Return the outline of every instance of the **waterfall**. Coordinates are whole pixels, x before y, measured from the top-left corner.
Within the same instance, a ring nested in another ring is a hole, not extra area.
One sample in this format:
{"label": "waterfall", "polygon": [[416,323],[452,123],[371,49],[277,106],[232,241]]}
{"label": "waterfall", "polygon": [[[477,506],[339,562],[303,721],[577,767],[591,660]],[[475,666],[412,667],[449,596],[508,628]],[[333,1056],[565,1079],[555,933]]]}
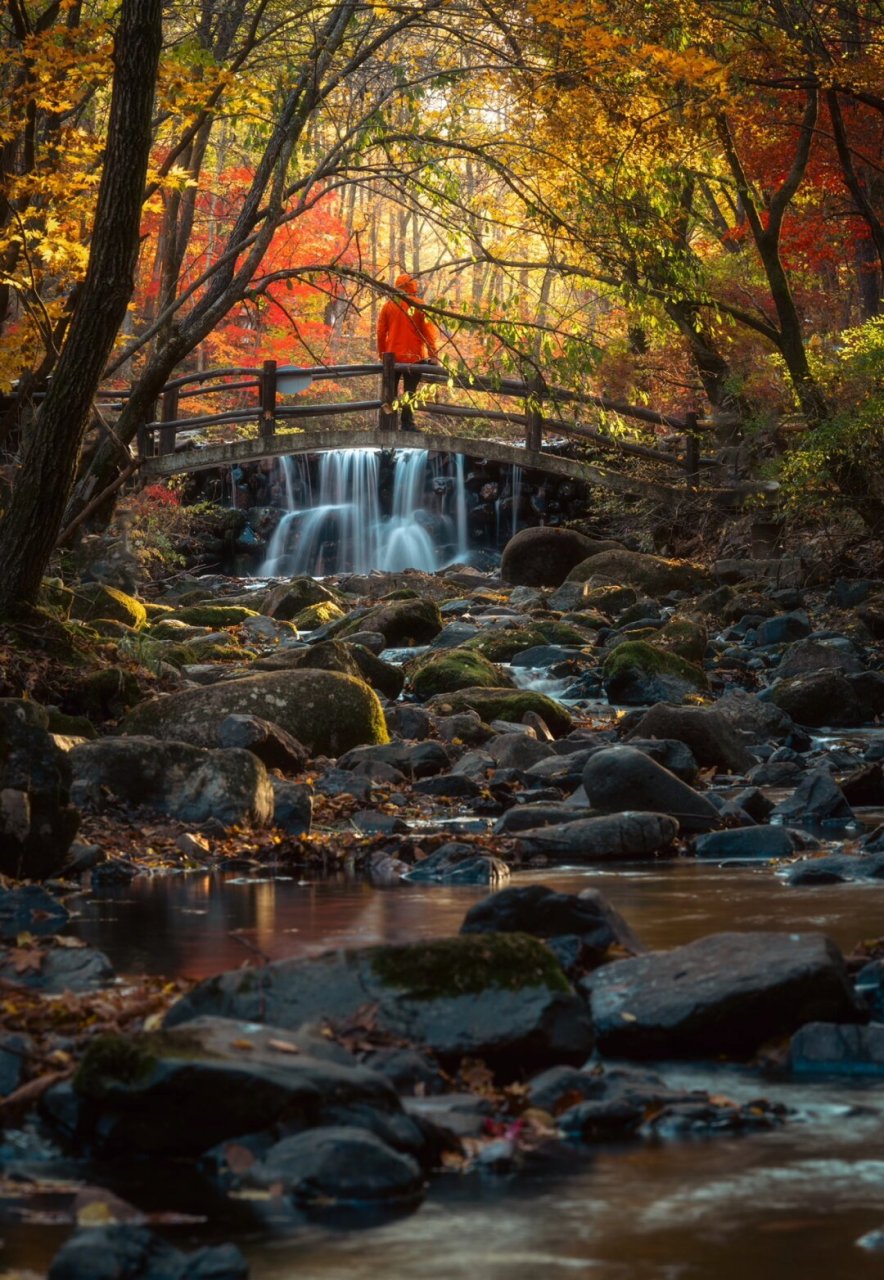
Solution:
{"label": "waterfall", "polygon": [[518,523],[519,501],[521,493],[523,470],[520,466],[514,465],[512,469],[511,490],[511,505],[512,523],[511,536],[514,536],[518,530]]}
{"label": "waterfall", "polygon": [[[290,459],[284,459],[283,466],[287,510],[273,534],[260,572],[262,576],[319,576],[344,572],[366,573],[375,568],[390,571],[413,568],[433,573],[439,566],[439,555],[428,528],[433,518],[424,505],[428,457],[427,450],[404,450],[395,456],[391,515],[382,514],[379,494],[380,450],[343,448],[319,456],[318,495],[315,500],[308,481],[295,484]],[[466,526],[465,503],[462,491],[458,500],[464,504],[464,535]],[[458,487],[462,490],[462,458]]]}
{"label": "waterfall", "polygon": [[470,551],[468,537],[467,509],[465,479],[465,457],[458,453],[455,457],[456,472],[455,497],[455,523],[456,533],[455,562],[462,562],[468,559]]}

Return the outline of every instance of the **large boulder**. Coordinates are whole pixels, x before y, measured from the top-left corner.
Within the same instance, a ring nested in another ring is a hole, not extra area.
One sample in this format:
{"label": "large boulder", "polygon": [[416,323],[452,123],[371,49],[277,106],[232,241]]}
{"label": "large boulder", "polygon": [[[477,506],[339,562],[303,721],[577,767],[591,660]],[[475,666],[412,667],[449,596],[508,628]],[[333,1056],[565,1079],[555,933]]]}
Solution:
{"label": "large boulder", "polygon": [[75,590],[70,612],[73,618],[88,621],[95,619],[109,619],[118,621],[131,628],[140,629],[147,624],[147,614],[144,604],[133,596],[114,587],[94,582],[79,585]]}
{"label": "large boulder", "polygon": [[650,857],[669,848],[677,835],[679,824],[674,818],[659,812],[637,812],[627,811],[530,829],[518,832],[516,848],[525,857],[543,856],[549,859],[571,863],[575,861],[586,862],[628,861]]}
{"label": "large boulder", "polygon": [[388,741],[383,711],[375,693],[362,681],[340,673],[312,670],[297,670],[257,675],[164,696],[140,705],[120,726],[123,734],[151,736],[214,748],[220,723],[230,714],[250,714],[279,725],[315,755],[320,753],[335,757],[354,746]]}
{"label": "large boulder", "polygon": [[50,1265],[47,1280],[248,1280],[249,1272],[248,1264],[238,1248],[230,1244],[202,1247],[191,1253],[181,1251],[144,1226],[131,1223],[113,1223],[109,1225],[89,1225],[78,1230],[64,1243]]}
{"label": "large boulder", "polygon": [[711,802],[641,751],[626,745],[604,749],[590,757],[583,769],[583,783],[590,805],[603,812],[617,814],[637,808],[658,814],[667,814],[675,818],[684,832],[704,832],[720,826],[719,811]]}
{"label": "large boulder", "polygon": [[241,824],[266,825],[273,816],[274,796],[265,766],[251,751],[241,748],[222,748],[211,750],[176,741],[164,742],[146,736],[100,738],[74,747],[68,755],[73,773],[72,796],[77,804],[101,809],[107,793],[134,805],[141,805],[187,822],[201,823],[213,818],[228,825]]}
{"label": "large boulder", "polygon": [[505,545],[501,562],[501,579],[504,584],[515,586],[546,587],[559,587],[574,567],[594,555],[604,551],[619,549],[622,545],[616,541],[592,539],[574,530],[549,527],[531,527],[519,531]]}
{"label": "large boulder", "polygon": [[518,933],[493,937],[462,937],[403,945],[331,952],[314,958],[281,960],[258,969],[229,971],[201,983],[170,1010],[166,1024],[177,1025],[205,1013],[292,1028],[322,1017],[333,1023],[349,1021],[362,1007],[373,1006],[373,1024],[389,1034],[423,1044],[448,1060],[467,1055],[519,1065],[564,1060],[582,1060],[592,1048],[592,1033],[588,1015],[549,950],[541,942]]}
{"label": "large boulder", "polygon": [[410,682],[415,693],[420,698],[425,699],[437,694],[465,688],[483,687],[488,688],[500,688],[510,683],[499,668],[480,653],[464,648],[453,648],[428,655],[425,659],[419,659],[410,673]]}
{"label": "large boulder", "polygon": [[708,576],[703,567],[688,561],[669,559],[623,549],[613,549],[594,554],[574,567],[567,575],[567,581],[585,582],[593,578],[606,579],[616,584],[635,586],[656,599],[673,591],[694,591],[708,585]]}
{"label": "large boulder", "polygon": [[864,1018],[852,990],[842,955],[833,942],[820,933],[717,933],[665,953],[656,953],[607,965],[585,980],[600,1050],[606,1055],[633,1058],[713,1057],[723,1054],[746,1058],[770,1038],[788,1035],[809,1021],[856,1022]]}
{"label": "large boulder", "polygon": [[[176,1156],[200,1155],[223,1140],[286,1123],[307,1127],[333,1122],[342,1107],[365,1106],[392,1116],[402,1113],[396,1091],[383,1077],[358,1065],[333,1060],[319,1047],[315,1054],[312,1034],[305,1044],[301,1039],[301,1020],[283,1027],[277,1023],[260,1027],[227,1018],[203,1017],[183,1025],[131,1036],[104,1035],[91,1042],[73,1080],[75,1092],[87,1105],[83,1125],[94,1125],[93,1141],[105,1151]],[[237,975],[246,988],[259,970],[242,970]]]}
{"label": "large boulder", "polygon": [[339,603],[339,597],[324,585],[313,578],[300,577],[277,585],[269,590],[261,604],[261,613],[281,621],[289,621],[309,606],[325,601]]}
{"label": "large boulder", "polygon": [[527,712],[537,712],[554,736],[561,737],[568,733],[573,726],[571,716],[564,707],[545,695],[529,690],[515,690],[507,688],[481,688],[471,687],[433,696],[427,704],[430,711],[443,716],[470,710],[475,711],[483,722],[489,723],[497,719],[518,724]]}
{"label": "large boulder", "polygon": [[793,676],[776,681],[760,695],[800,724],[812,727],[861,725],[870,717],[857,696],[852,685],[838,670],[818,670],[809,674]]}
{"label": "large boulder", "polygon": [[62,864],[79,826],[79,813],[70,803],[71,768],[65,752],[58,747],[47,729],[48,715],[38,704],[19,699],[0,699],[0,873],[15,878],[43,878],[55,872]]}
{"label": "large boulder", "polygon": [[654,738],[661,739],[675,739],[687,744],[699,765],[739,774],[747,772],[757,762],[724,715],[714,708],[675,705],[662,702],[653,706],[645,713],[627,736],[625,740]]}
{"label": "large boulder", "polygon": [[674,653],[663,650],[643,640],[633,640],[620,643],[608,654],[603,666],[602,678],[605,692],[610,702],[628,705],[646,705],[661,701],[683,700],[686,696],[705,692],[709,686],[703,670]]}
{"label": "large boulder", "polygon": [[388,647],[419,645],[430,642],[443,628],[443,621],[437,605],[433,601],[418,598],[382,602],[357,618],[344,624],[336,633],[342,638],[359,631],[368,631],[381,633]]}
{"label": "large boulder", "polygon": [[335,640],[325,640],[309,646],[277,651],[255,661],[250,668],[254,671],[277,671],[297,669],[312,669],[339,672],[365,681],[385,696],[395,699],[401,693],[404,683],[404,676],[400,668],[385,662],[364,647]]}

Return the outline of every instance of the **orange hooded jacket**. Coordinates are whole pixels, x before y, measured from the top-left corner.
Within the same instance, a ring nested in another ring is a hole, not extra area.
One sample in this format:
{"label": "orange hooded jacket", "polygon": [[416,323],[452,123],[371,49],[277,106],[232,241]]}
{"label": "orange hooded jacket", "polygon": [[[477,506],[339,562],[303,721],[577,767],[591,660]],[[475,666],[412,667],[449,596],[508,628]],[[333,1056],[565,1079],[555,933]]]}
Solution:
{"label": "orange hooded jacket", "polygon": [[411,307],[398,300],[390,299],[385,302],[379,315],[377,329],[377,345],[380,356],[390,351],[400,363],[414,363],[436,358],[438,331],[421,309],[421,302],[417,295],[417,284],[411,276],[402,273],[395,281],[395,288],[408,294],[415,300]]}

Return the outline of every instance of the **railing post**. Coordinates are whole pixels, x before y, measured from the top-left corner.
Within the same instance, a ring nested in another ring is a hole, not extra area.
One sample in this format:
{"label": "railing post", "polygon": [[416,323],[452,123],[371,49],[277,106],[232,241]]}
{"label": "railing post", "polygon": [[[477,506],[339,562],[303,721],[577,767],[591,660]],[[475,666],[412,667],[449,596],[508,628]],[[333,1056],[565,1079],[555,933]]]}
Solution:
{"label": "railing post", "polygon": [[378,416],[378,430],[383,431],[393,431],[398,429],[399,423],[398,415],[392,407],[396,398],[398,378],[396,372],[396,358],[394,353],[385,352],[382,356],[382,368],[380,390],[380,396],[381,404]]}
{"label": "railing post", "polygon": [[[163,424],[174,422],[178,415],[178,408],[179,390],[176,386],[164,391],[162,399],[162,420]],[[174,427],[162,426],[159,431],[159,444],[158,451],[161,456],[175,451],[175,441],[176,431]]]}
{"label": "railing post", "polygon": [[698,413],[690,412],[685,414],[685,459],[684,464],[687,490],[694,491],[699,487],[700,477],[698,427]]}
{"label": "railing post", "polygon": [[538,452],[542,449],[543,423],[542,398],[545,387],[543,380],[538,376],[529,383],[531,402],[530,408],[526,403],[526,412],[525,417],[526,425],[525,446],[527,450]]}
{"label": "railing post", "polygon": [[263,362],[260,389],[260,408],[261,432],[264,437],[272,437],[275,432],[277,389],[277,360],[269,359]]}

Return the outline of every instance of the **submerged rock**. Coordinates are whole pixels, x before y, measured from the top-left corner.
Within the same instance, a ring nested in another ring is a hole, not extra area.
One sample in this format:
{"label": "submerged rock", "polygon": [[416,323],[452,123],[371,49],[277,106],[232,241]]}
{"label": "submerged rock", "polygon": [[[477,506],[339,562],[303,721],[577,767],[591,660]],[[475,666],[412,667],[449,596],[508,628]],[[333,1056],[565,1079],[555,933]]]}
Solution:
{"label": "submerged rock", "polygon": [[752,933],[718,933],[669,951],[621,961],[596,971],[581,984],[589,997],[599,1048],[604,1055],[652,1059],[712,1057],[723,1054],[745,1059],[770,1038],[790,1034],[809,1021],[862,1022],[864,1013],[853,993],[842,956],[835,944],[822,934]]}
{"label": "submerged rock", "polygon": [[409,881],[455,884],[496,885],[509,880],[510,872],[506,863],[469,844],[457,842],[448,842],[409,869],[404,878]]}
{"label": "submerged rock", "polygon": [[166,1022],[175,1026],[204,1013],[293,1027],[316,1018],[345,1022],[365,1005],[375,1005],[374,1021],[378,1029],[428,1047],[445,1058],[475,1055],[516,1064],[584,1059],[594,1042],[588,1014],[548,949],[540,941],[520,934],[491,937],[462,937],[405,945],[330,952],[318,957],[277,961],[257,970],[229,972],[203,982],[171,1009]]}

